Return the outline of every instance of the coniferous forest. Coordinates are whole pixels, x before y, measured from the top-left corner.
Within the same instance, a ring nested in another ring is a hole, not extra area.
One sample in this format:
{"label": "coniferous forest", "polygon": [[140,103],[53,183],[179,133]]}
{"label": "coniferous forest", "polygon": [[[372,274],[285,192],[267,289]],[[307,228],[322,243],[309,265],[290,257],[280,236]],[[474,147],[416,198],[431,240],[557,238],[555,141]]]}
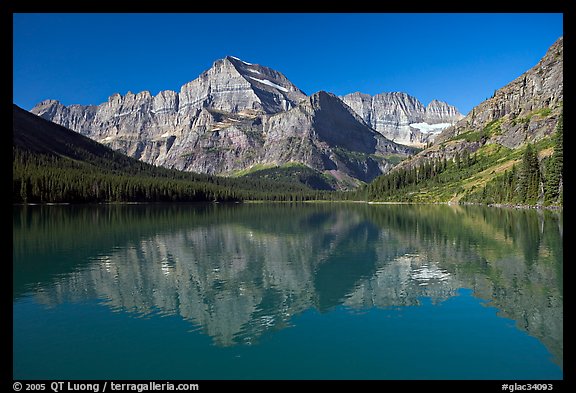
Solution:
{"label": "coniferous forest", "polygon": [[144,163],[138,163],[127,170],[107,170],[48,154],[36,154],[14,147],[13,152],[13,203],[66,203],[137,202],[234,202],[248,200],[277,201],[296,201],[330,199],[336,197],[337,193],[313,190],[295,183],[281,183],[256,179],[238,179],[207,176],[154,167]]}
{"label": "coniferous forest", "polygon": [[123,155],[68,129],[47,121],[14,106],[13,181],[13,203],[71,203],[132,202],[203,202],[207,201],[232,202],[247,200],[294,201],[335,198],[337,194],[312,189],[302,184],[253,178],[227,178],[179,171],[151,165]]}
{"label": "coniferous forest", "polygon": [[[40,118],[14,106],[13,181],[13,203],[102,203],[125,202],[235,202],[251,200],[272,201],[347,200],[406,202],[422,202],[416,197],[428,189],[445,190],[446,195],[432,195],[437,200],[444,200],[459,182],[491,167],[496,159],[509,152],[490,155],[477,152],[471,154],[466,150],[457,153],[452,159],[440,158],[428,159],[415,166],[399,168],[354,191],[343,192],[339,191],[316,190],[301,182],[286,177],[271,179],[247,176],[237,178],[213,176],[180,171],[151,165],[123,155],[79,134]],[[528,144],[520,151],[513,153],[520,156],[509,170],[492,177],[481,186],[469,190],[460,198],[462,202],[488,204],[563,205],[563,122],[560,116],[554,135],[542,144]],[[552,147],[552,154],[539,159],[539,149]]]}

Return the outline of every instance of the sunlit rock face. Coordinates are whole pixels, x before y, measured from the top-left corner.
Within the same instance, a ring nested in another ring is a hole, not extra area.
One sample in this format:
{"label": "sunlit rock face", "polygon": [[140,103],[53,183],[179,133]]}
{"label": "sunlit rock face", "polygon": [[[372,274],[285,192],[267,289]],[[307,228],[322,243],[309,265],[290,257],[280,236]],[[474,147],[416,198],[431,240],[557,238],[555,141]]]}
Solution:
{"label": "sunlit rock face", "polygon": [[444,129],[460,120],[463,116],[455,107],[441,101],[433,100],[426,107],[417,99],[405,93],[399,92],[384,93],[373,96],[357,92],[340,97],[349,106],[370,126],[387,138],[398,143],[411,146],[421,147],[434,140],[435,136]]}
{"label": "sunlit rock face", "polygon": [[106,102],[96,106],[64,105],[54,100],[43,101],[32,109],[33,113],[78,132],[125,154],[152,164],[193,172],[228,175],[260,164],[275,166],[297,162],[331,176],[345,187],[358,185],[360,181],[369,181],[393,167],[384,157],[391,154],[401,157],[414,153],[413,149],[390,141],[374,130],[336,96],[320,91],[308,97],[282,74],[270,68],[254,64],[230,56],[215,62],[211,68],[194,80],[182,86],[179,92],[163,91],[154,96],[146,91],[140,93],[114,94]]}
{"label": "sunlit rock face", "polygon": [[[179,92],[163,91],[154,96],[146,91],[135,94],[129,92],[125,95],[113,94],[106,102],[96,106],[71,105],[67,107],[54,100],[43,101],[32,109],[33,113],[78,132],[128,155],[152,164],[210,173],[219,173],[227,170],[240,151],[250,155],[254,140],[249,135],[256,116],[289,110],[307,96],[280,73],[266,67],[246,63],[233,57],[227,57],[215,62],[211,68],[194,80],[182,86]],[[217,149],[221,154],[211,154]]]}
{"label": "sunlit rock face", "polygon": [[517,148],[527,142],[534,142],[553,132],[556,124],[558,115],[563,109],[563,36],[550,47],[544,57],[532,68],[505,86],[495,91],[493,97],[476,106],[466,117],[456,123],[453,127],[449,127],[438,136],[437,141],[442,142],[449,140],[465,132],[481,130],[493,121],[500,121],[498,132],[491,136],[490,142],[500,144],[509,148]]}
{"label": "sunlit rock face", "polygon": [[434,139],[434,144],[396,166],[395,170],[413,168],[433,159],[444,159],[451,160],[465,152],[472,154],[485,145],[500,145],[510,149],[521,149],[528,143],[535,143],[553,134],[563,111],[563,37],[560,37],[548,50],[542,59],[533,67],[503,87],[495,91],[492,97],[484,101],[475,107],[463,118],[440,132]]}

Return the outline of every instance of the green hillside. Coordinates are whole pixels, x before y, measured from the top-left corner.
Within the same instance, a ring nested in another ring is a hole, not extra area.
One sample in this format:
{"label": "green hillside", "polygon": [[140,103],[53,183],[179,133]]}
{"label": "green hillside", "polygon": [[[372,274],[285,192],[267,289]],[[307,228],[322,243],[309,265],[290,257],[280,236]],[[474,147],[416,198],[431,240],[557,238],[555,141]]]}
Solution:
{"label": "green hillside", "polygon": [[318,171],[300,163],[289,163],[278,166],[273,166],[257,165],[252,168],[234,173],[233,177],[241,177],[246,179],[259,180],[263,180],[286,183],[291,183],[299,185],[304,185],[315,190],[334,190],[338,189],[338,182],[331,176],[326,175]]}
{"label": "green hillside", "polygon": [[[496,143],[485,143],[472,152],[466,149],[470,141],[472,132],[461,134],[435,147],[437,149],[450,149],[455,146],[462,145],[451,158],[441,157],[420,159],[417,165],[402,167],[378,178],[358,193],[370,201],[434,202],[471,202],[491,204],[528,204],[561,205],[563,201],[562,182],[563,160],[563,122],[560,116],[554,133],[544,137],[533,143],[528,143],[517,149],[511,149]],[[489,137],[489,129],[494,123],[481,131]]]}

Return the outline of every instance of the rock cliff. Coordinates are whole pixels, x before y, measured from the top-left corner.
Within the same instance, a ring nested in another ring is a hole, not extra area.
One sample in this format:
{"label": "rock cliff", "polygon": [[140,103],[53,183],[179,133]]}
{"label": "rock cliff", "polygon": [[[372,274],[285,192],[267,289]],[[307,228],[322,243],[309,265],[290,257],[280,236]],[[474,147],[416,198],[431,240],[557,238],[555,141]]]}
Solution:
{"label": "rock cliff", "polygon": [[212,67],[197,78],[181,87],[180,92],[163,91],[154,96],[146,91],[135,94],[129,92],[125,95],[113,94],[106,102],[96,106],[64,105],[54,100],[43,101],[32,109],[33,113],[78,132],[125,154],[152,164],[188,171],[225,175],[248,169],[258,164],[277,165],[298,162],[335,177],[343,187],[355,186],[360,181],[369,181],[392,167],[385,155],[395,154],[404,157],[412,153],[412,149],[387,140],[373,130],[335,95],[320,92],[308,97],[279,72],[229,56],[214,63]]}
{"label": "rock cliff", "polygon": [[463,117],[455,107],[441,101],[434,100],[425,107],[419,100],[405,93],[400,92],[384,93],[373,96],[356,92],[340,98],[357,113],[366,123],[389,139],[402,144],[421,147],[434,140],[437,134]]}
{"label": "rock cliff", "polygon": [[548,50],[542,59],[532,68],[495,92],[493,96],[472,109],[468,115],[443,131],[436,137],[434,145],[424,150],[409,160],[404,161],[395,168],[412,167],[431,158],[445,158],[450,159],[466,151],[472,153],[487,145],[494,144],[510,149],[522,148],[528,143],[534,143],[552,134],[563,110],[563,37],[560,37]]}
{"label": "rock cliff", "polygon": [[499,132],[490,136],[491,141],[510,148],[516,148],[522,145],[527,141],[535,141],[553,132],[556,122],[556,116],[547,116],[558,111],[563,106],[563,36],[551,46],[543,58],[532,68],[505,86],[495,92],[494,96],[475,107],[466,117],[442,132],[437,138],[437,142],[443,142],[469,131],[482,130],[489,123],[495,121],[501,121]]}

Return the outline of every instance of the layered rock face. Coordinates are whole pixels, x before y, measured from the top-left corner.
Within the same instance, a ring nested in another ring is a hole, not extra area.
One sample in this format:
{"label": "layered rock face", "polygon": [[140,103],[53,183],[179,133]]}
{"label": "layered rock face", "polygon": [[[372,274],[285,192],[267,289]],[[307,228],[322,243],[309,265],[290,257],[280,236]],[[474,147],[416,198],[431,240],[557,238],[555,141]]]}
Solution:
{"label": "layered rock face", "polygon": [[405,93],[400,92],[384,93],[373,96],[357,92],[340,97],[349,106],[369,125],[390,140],[407,145],[420,147],[434,140],[435,136],[447,127],[455,123],[464,117],[455,107],[441,101],[434,100],[425,107],[419,100]]}
{"label": "layered rock face", "polygon": [[471,154],[486,144],[497,144],[512,149],[522,148],[527,143],[534,143],[552,134],[563,111],[563,37],[560,37],[548,50],[544,57],[532,68],[505,86],[495,92],[494,96],[474,107],[466,117],[444,130],[437,136],[433,145],[409,159],[402,162],[393,169],[397,170],[417,166],[431,159],[440,158],[452,159],[465,151]]}
{"label": "layered rock face", "polygon": [[496,91],[493,97],[476,106],[466,117],[447,129],[436,140],[441,143],[466,132],[483,130],[490,122],[501,121],[500,130],[495,135],[491,135],[490,142],[498,143],[509,148],[516,148],[527,142],[535,141],[553,132],[559,114],[563,106],[563,37],[560,37],[549,49],[543,58],[532,68],[502,88]]}
{"label": "layered rock face", "polygon": [[263,127],[266,138],[263,148],[264,154],[260,157],[260,162],[273,163],[292,161],[302,162],[315,169],[327,171],[338,180],[345,180],[346,176],[368,182],[380,174],[388,171],[393,166],[382,158],[390,154],[408,155],[412,151],[407,147],[390,141],[369,127],[347,106],[332,93],[320,92],[311,96],[297,107],[290,111],[264,118]]}
{"label": "layered rock face", "polygon": [[273,113],[288,110],[307,96],[279,73],[266,67],[249,64],[231,57],[214,62],[212,67],[193,81],[182,86],[179,93],[172,91],[163,91],[154,97],[147,91],[136,94],[129,92],[125,95],[114,94],[104,103],[97,106],[72,105],[67,107],[54,100],[43,101],[32,109],[33,113],[95,139],[106,139],[100,141],[109,143],[118,138],[128,139],[136,137],[141,139],[167,138],[166,132],[176,136],[207,120],[200,115],[203,107],[222,112]]}
{"label": "layered rock face", "polygon": [[53,100],[44,101],[32,109],[33,113],[78,132],[125,154],[152,164],[188,171],[212,174],[229,174],[249,168],[256,164],[279,165],[291,162],[303,163],[314,169],[330,174],[348,186],[356,185],[358,180],[368,181],[392,167],[382,156],[389,154],[409,155],[411,149],[386,140],[367,125],[334,95],[321,92],[308,97],[280,73],[267,67],[252,64],[230,56],[214,63],[212,67],[197,78],[181,87],[180,92],[163,91],[155,96],[146,91],[137,94],[113,95],[104,103],[97,106],[65,105]]}

